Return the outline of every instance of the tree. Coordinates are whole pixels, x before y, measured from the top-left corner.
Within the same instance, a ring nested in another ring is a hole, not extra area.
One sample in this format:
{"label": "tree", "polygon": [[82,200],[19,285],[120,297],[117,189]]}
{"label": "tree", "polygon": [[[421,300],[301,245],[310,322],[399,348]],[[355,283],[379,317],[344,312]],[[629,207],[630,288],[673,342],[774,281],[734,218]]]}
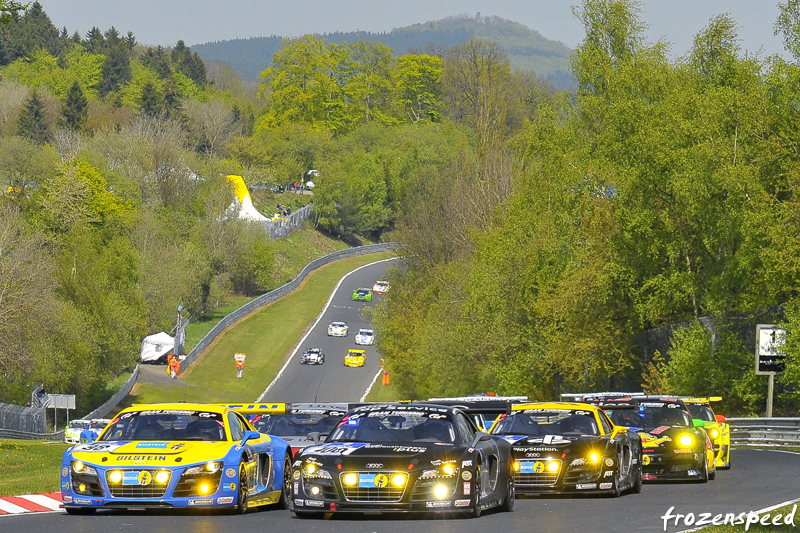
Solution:
{"label": "tree", "polygon": [[62,106],[62,125],[70,130],[77,131],[81,130],[85,124],[88,118],[88,102],[77,80],[70,88],[66,98]]}
{"label": "tree", "polygon": [[33,91],[21,111],[18,123],[18,131],[20,135],[29,139],[39,144],[43,144],[49,139],[50,133],[50,128],[45,114],[44,105],[39,96],[37,91]]}
{"label": "tree", "polygon": [[116,90],[123,84],[131,80],[132,74],[128,45],[125,42],[117,38],[116,44],[107,46],[105,51],[106,59],[102,73],[102,80],[99,86],[100,95],[105,97],[111,92]]}
{"label": "tree", "polygon": [[140,114],[149,117],[156,117],[160,115],[162,110],[162,103],[157,90],[154,84],[148,81],[143,87],[139,103]]}
{"label": "tree", "polygon": [[13,0],[0,0],[0,24],[8,24],[14,20],[14,15],[20,11],[25,10],[28,4],[23,4]]}
{"label": "tree", "polygon": [[441,75],[444,62],[439,56],[406,54],[398,58],[397,88],[399,105],[404,116],[413,123],[424,121],[438,122],[441,118],[440,108],[442,95]]}
{"label": "tree", "polygon": [[778,6],[780,13],[774,27],[774,35],[782,34],[785,46],[795,59],[800,59],[800,0],[788,0],[784,3],[779,3]]}

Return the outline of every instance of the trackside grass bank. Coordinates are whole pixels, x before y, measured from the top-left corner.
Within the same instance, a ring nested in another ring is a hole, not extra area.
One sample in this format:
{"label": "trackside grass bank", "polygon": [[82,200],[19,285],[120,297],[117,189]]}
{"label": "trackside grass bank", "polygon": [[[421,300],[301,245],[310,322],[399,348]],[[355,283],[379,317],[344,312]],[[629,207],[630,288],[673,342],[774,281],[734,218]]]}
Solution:
{"label": "trackside grass bank", "polygon": [[40,493],[55,492],[59,491],[59,471],[63,454],[68,446],[62,442],[48,442],[24,440],[0,440],[0,496],[10,496]]}
{"label": "trackside grass bank", "polygon": [[[393,253],[380,253],[337,261],[312,273],[296,291],[252,314],[224,332],[215,341],[173,385],[161,386],[138,383],[125,403],[151,403],[172,401],[229,402],[254,401],[272,380],[309,326],[316,319],[337,283],[348,272],[362,265],[393,257]],[[242,379],[236,379],[236,368],[233,357],[238,351],[247,355]]]}

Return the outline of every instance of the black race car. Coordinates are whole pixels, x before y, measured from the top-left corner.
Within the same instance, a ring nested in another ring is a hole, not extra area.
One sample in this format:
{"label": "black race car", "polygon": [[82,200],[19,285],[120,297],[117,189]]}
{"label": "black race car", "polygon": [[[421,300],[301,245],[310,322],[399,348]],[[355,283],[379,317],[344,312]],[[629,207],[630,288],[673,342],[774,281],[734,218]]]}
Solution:
{"label": "black race car", "polygon": [[519,494],[589,493],[598,493],[616,497],[628,489],[638,493],[642,486],[642,444],[638,434],[613,425],[603,411],[594,406],[580,403],[550,402],[546,403],[526,403],[511,406],[507,415],[501,417],[492,428],[491,433],[512,442],[516,489]]}
{"label": "black race car", "polygon": [[297,454],[293,466],[293,510],[298,517],[318,516],[325,512],[442,512],[465,511],[476,518],[482,510],[499,506],[508,511],[513,509],[515,494],[510,458],[510,445],[504,440],[479,431],[460,409],[430,404],[413,404],[393,403],[365,405],[349,411],[323,444],[307,447]]}
{"label": "black race car", "polygon": [[279,437],[288,442],[294,455],[300,450],[315,443],[307,435],[317,433],[324,439],[336,426],[346,412],[351,408],[353,404],[341,403],[292,403],[286,405],[285,413],[257,415],[250,422],[261,433]]}
{"label": "black race car", "polygon": [[713,447],[708,435],[703,429],[695,426],[685,403],[677,397],[649,396],[642,395],[610,397],[603,395],[595,397],[586,394],[584,401],[592,403],[605,410],[615,425],[624,426],[640,435],[642,440],[643,454],[643,480],[647,481],[677,479],[705,482],[714,479],[716,475]]}

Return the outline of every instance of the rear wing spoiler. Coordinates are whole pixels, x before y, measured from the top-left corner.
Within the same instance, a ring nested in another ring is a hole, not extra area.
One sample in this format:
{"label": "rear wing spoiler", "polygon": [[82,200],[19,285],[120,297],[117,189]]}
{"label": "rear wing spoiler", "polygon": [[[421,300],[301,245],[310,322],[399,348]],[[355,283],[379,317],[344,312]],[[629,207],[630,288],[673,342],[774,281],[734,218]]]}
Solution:
{"label": "rear wing spoiler", "polygon": [[716,396],[712,397],[680,397],[685,403],[700,404],[705,404],[713,402],[718,402],[722,401],[722,397]]}
{"label": "rear wing spoiler", "polygon": [[598,392],[594,393],[567,393],[559,395],[563,401],[584,401],[584,398],[590,398],[594,399],[599,398],[609,398],[628,397],[645,396],[646,394],[642,392]]}

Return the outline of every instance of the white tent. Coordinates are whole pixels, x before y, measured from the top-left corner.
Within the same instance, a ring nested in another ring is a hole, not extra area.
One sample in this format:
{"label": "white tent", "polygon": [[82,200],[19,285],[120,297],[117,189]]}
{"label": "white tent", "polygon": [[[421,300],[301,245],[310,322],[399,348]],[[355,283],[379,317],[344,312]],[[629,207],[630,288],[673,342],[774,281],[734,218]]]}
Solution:
{"label": "white tent", "polygon": [[164,331],[156,334],[150,335],[144,338],[142,342],[140,361],[145,362],[154,363],[159,362],[162,358],[166,362],[166,356],[170,353],[174,351],[174,338]]}
{"label": "white tent", "polygon": [[232,175],[228,175],[227,178],[233,189],[239,204],[239,218],[248,220],[261,222],[270,221],[271,219],[261,214],[254,206],[248,190],[242,176]]}

